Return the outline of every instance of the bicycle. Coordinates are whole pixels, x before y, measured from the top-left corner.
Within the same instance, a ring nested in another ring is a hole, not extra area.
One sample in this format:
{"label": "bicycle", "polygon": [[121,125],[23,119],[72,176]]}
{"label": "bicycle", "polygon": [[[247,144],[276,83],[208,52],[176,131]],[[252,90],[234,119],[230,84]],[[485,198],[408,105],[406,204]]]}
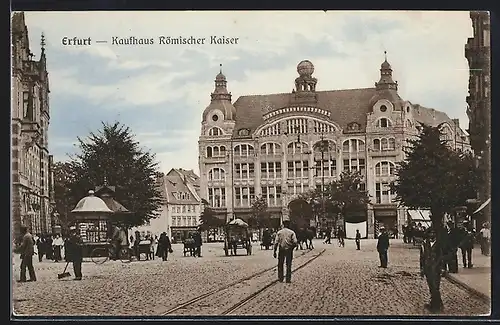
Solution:
{"label": "bicycle", "polygon": [[[112,245],[105,247],[100,247],[94,248],[91,252],[90,256],[92,261],[96,264],[102,264],[109,260],[114,258],[115,254],[115,249]],[[128,247],[124,247],[120,249],[118,256],[122,263],[127,263],[131,262],[131,255]]]}

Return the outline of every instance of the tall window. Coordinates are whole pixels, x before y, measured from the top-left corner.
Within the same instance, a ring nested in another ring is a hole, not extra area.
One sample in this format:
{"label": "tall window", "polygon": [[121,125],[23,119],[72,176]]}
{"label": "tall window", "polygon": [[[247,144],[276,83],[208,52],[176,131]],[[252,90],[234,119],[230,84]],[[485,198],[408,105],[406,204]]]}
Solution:
{"label": "tall window", "polygon": [[281,200],[282,192],[281,186],[263,186],[262,189],[262,197],[266,198],[269,207],[270,206],[281,206],[282,202]]}
{"label": "tall window", "polygon": [[291,119],[286,121],[287,133],[289,134],[308,133],[308,126],[307,119]]}
{"label": "tall window", "polygon": [[261,131],[261,135],[267,136],[274,135],[279,135],[281,132],[280,127],[280,123],[276,123],[276,124],[270,126],[266,128]]}
{"label": "tall window", "polygon": [[208,146],[206,149],[206,156],[207,158],[214,157],[225,157],[226,155],[226,147],[224,146]]}
{"label": "tall window", "polygon": [[243,157],[247,157],[255,155],[254,154],[254,147],[250,145],[246,144],[241,144],[236,146],[235,145],[234,152],[235,156]]}
{"label": "tall window", "polygon": [[357,139],[352,139],[348,140],[344,140],[342,148],[344,153],[349,153],[364,152],[365,150],[365,145],[364,141]]}
{"label": "tall window", "polygon": [[22,91],[23,99],[23,118],[27,117],[29,106],[29,102],[30,98],[29,93],[28,91],[24,91],[23,93]]}
{"label": "tall window", "polygon": [[250,207],[253,202],[255,199],[255,188],[253,187],[235,187],[235,206],[240,207]]}
{"label": "tall window", "polygon": [[242,180],[247,180],[255,178],[254,163],[236,163],[235,165],[234,163],[235,172],[234,177],[235,175],[235,179]]}
{"label": "tall window", "polygon": [[289,184],[288,187],[288,194],[293,195],[295,195],[307,192],[309,189],[309,188],[308,184],[304,184],[302,183],[300,184]]}
{"label": "tall window", "polygon": [[309,168],[307,159],[303,161],[288,161],[288,178],[308,178],[308,172]]}
{"label": "tall window", "polygon": [[396,149],[396,145],[395,140],[394,138],[384,138],[380,139],[374,139],[373,142],[373,150],[376,151],[391,151]]}
{"label": "tall window", "polygon": [[389,183],[376,183],[375,189],[376,203],[378,203],[387,204],[392,203],[393,195],[390,190],[390,186]]}
{"label": "tall window", "polygon": [[226,195],[225,188],[208,188],[208,198],[209,202],[212,207],[225,207],[226,205]]}
{"label": "tall window", "polygon": [[380,118],[377,122],[377,127],[386,128],[391,126],[392,124],[390,120],[386,118]]}
{"label": "tall window", "polygon": [[274,155],[281,154],[281,147],[279,144],[275,143],[266,143],[261,145],[261,154],[264,155]]}
{"label": "tall window", "polygon": [[359,171],[362,175],[364,172],[366,167],[365,163],[365,159],[362,159],[354,158],[352,159],[344,159],[343,164],[343,171],[347,172],[352,171]]}
{"label": "tall window", "polygon": [[218,127],[212,127],[209,131],[209,136],[218,136],[223,135],[223,130]]}
{"label": "tall window", "polygon": [[378,176],[394,176],[395,174],[395,164],[391,162],[387,161],[382,161],[384,162],[380,162],[375,165],[375,175]]}
{"label": "tall window", "polygon": [[317,161],[315,161],[315,169],[316,173],[315,176],[317,177],[321,177],[323,176],[328,177],[332,177],[336,176],[337,171],[336,166],[336,160],[334,159],[326,159],[322,161],[321,160]]}
{"label": "tall window", "polygon": [[287,151],[289,155],[298,154],[303,154],[307,152],[308,145],[304,142],[293,142],[288,145],[288,151]]}
{"label": "tall window", "polygon": [[325,122],[314,121],[313,124],[314,129],[314,133],[332,133],[336,131],[335,127],[331,125],[324,123]]}
{"label": "tall window", "polygon": [[264,162],[262,163],[261,164],[261,178],[264,179],[278,179],[282,177],[281,162]]}
{"label": "tall window", "polygon": [[213,181],[221,180],[225,180],[225,171],[221,168],[214,168],[210,170],[208,174],[208,180]]}

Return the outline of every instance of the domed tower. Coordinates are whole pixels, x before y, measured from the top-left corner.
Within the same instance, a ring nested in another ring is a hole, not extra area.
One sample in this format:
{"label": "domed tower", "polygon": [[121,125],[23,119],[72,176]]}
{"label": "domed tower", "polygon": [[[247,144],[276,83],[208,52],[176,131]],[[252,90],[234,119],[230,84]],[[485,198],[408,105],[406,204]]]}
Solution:
{"label": "domed tower", "polygon": [[383,63],[381,64],[380,73],[380,78],[379,82],[376,82],[375,85],[377,90],[385,90],[389,89],[397,91],[398,89],[398,84],[392,78],[392,73],[393,71],[391,66],[388,62],[387,59],[387,55],[386,51],[384,51],[385,59]]}
{"label": "domed tower", "polygon": [[297,66],[297,71],[299,75],[295,80],[295,88],[293,92],[295,93],[295,100],[301,102],[316,102],[317,99],[316,94],[316,89],[317,79],[311,76],[314,72],[314,65],[308,60],[302,60]]}
{"label": "domed tower", "polygon": [[234,121],[236,117],[236,111],[235,107],[231,104],[232,95],[227,89],[227,83],[226,76],[222,72],[222,63],[220,66],[220,71],[217,75],[215,79],[215,88],[211,95],[211,102],[208,107],[204,110],[203,115],[203,122],[209,122],[211,121],[216,122],[220,120],[227,120]]}

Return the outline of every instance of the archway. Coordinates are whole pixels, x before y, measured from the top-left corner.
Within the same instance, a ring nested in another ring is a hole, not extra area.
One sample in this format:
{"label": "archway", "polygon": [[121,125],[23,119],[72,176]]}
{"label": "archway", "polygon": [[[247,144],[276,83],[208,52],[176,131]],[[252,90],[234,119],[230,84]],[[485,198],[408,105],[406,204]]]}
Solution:
{"label": "archway", "polygon": [[288,206],[291,225],[295,228],[306,228],[310,226],[310,221],[313,217],[313,213],[312,206],[306,200],[302,199],[295,199],[290,202]]}

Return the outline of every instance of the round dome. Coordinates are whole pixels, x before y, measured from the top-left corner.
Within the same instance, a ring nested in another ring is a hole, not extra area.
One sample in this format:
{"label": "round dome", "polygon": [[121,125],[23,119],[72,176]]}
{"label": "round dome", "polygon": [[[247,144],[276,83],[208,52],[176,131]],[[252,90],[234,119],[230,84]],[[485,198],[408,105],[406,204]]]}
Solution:
{"label": "round dome", "polygon": [[391,69],[391,66],[387,61],[386,59],[381,65],[381,69]]}
{"label": "round dome", "polygon": [[94,196],[94,191],[90,190],[88,196],[83,198],[78,202],[76,206],[71,212],[82,213],[88,212],[113,213],[113,211],[108,208],[106,204],[101,198]]}
{"label": "round dome", "polygon": [[222,80],[226,80],[226,79],[225,75],[221,72],[216,76],[216,79],[217,81]]}
{"label": "round dome", "polygon": [[300,76],[310,76],[313,74],[314,70],[314,65],[308,60],[302,60],[297,66],[297,72],[298,72]]}

